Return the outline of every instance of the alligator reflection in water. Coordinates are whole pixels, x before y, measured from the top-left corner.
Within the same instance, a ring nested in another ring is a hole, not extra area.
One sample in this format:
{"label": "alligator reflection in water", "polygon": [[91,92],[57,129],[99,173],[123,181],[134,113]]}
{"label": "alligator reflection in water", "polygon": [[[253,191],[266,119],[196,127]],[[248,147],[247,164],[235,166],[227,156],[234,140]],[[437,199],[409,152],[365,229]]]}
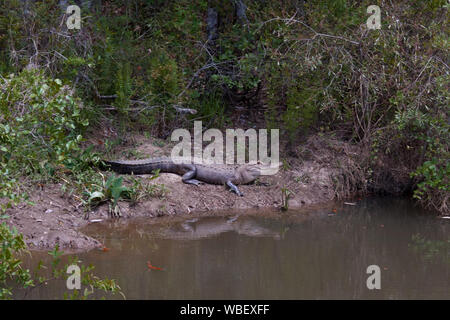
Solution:
{"label": "alligator reflection in water", "polygon": [[209,217],[200,219],[196,218],[156,231],[155,235],[159,238],[163,239],[184,240],[195,240],[213,237],[226,232],[235,232],[240,235],[244,235],[254,237],[271,237],[275,239],[280,239],[282,232],[273,228],[263,226],[263,220],[258,220],[252,217],[235,216],[233,217]]}

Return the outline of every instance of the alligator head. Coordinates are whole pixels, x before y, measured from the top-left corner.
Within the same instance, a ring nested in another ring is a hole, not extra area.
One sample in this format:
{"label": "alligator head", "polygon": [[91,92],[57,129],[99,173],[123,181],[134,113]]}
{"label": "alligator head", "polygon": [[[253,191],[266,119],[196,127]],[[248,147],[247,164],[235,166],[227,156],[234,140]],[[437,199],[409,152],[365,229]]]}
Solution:
{"label": "alligator head", "polygon": [[237,179],[239,184],[246,184],[251,182],[255,180],[259,177],[261,176],[261,171],[262,167],[261,164],[246,164],[236,169],[236,173]]}

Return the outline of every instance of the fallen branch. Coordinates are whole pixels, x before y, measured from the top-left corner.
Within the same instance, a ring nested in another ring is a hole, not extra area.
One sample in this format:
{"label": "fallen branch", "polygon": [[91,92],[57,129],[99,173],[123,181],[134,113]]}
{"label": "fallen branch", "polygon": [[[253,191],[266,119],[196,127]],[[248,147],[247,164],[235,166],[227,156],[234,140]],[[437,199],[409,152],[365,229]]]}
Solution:
{"label": "fallen branch", "polygon": [[323,37],[332,38],[334,39],[346,41],[356,45],[359,45],[360,43],[356,41],[351,40],[341,36],[331,35],[318,32],[314,29],[302,21],[295,19],[292,18],[296,15],[290,18],[282,18],[278,17],[270,19],[262,23],[257,30],[257,32],[266,24],[273,21],[281,21],[286,23],[286,25],[291,25],[289,24],[297,23],[302,25],[311,31],[314,35],[309,39],[302,39],[305,41],[309,41],[313,40],[318,37]]}
{"label": "fallen branch", "polygon": [[[151,110],[157,108],[163,108],[163,106],[159,105],[155,105],[151,106],[144,102],[139,100],[131,100],[130,102],[134,103],[141,104],[144,106],[139,108],[138,107],[130,108],[125,109],[124,111],[131,112],[135,112],[139,113],[145,110]],[[178,113],[183,114],[196,114],[198,110],[187,108],[185,108],[178,105],[171,105],[170,107],[174,108]],[[101,107],[103,110],[114,111],[118,111],[118,110],[115,106],[111,105],[97,105],[97,107]]]}

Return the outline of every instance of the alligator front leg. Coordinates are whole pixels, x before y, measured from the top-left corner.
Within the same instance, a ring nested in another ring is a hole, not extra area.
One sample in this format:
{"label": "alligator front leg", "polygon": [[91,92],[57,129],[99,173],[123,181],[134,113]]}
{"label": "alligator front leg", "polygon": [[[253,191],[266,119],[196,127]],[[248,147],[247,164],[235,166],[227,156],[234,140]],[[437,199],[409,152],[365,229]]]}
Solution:
{"label": "alligator front leg", "polygon": [[236,185],[234,185],[231,181],[227,181],[226,183],[229,188],[239,196],[243,196],[243,193],[240,192]]}

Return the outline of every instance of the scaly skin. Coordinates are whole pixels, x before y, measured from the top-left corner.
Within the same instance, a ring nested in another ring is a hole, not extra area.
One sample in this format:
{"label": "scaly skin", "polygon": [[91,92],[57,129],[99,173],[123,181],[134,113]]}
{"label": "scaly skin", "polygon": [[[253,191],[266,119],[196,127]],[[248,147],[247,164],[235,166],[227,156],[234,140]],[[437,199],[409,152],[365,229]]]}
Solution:
{"label": "scaly skin", "polygon": [[113,161],[104,161],[107,166],[117,173],[126,174],[149,174],[156,170],[160,170],[160,172],[173,173],[181,175],[183,183],[198,185],[202,182],[219,185],[224,184],[228,185],[238,196],[244,196],[235,185],[251,183],[261,175],[261,170],[259,165],[253,165],[247,164],[235,169],[231,168],[208,165],[187,163],[188,162],[176,163],[169,158],[149,158],[151,159],[137,160]]}

